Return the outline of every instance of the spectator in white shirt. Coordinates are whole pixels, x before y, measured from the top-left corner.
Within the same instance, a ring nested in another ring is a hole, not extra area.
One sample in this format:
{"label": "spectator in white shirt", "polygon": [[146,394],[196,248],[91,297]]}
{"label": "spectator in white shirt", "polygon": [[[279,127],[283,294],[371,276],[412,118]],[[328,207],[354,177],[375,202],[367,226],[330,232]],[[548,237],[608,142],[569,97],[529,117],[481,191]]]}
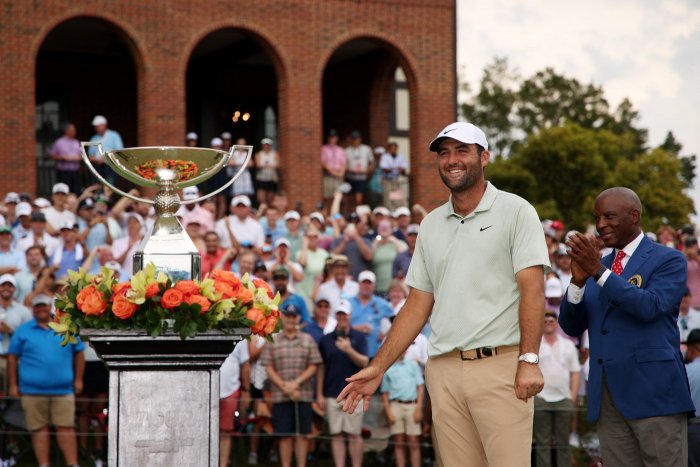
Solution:
{"label": "spectator in white shirt", "polygon": [[359,293],[359,284],[353,280],[348,274],[349,267],[348,258],[344,255],[334,254],[330,256],[329,263],[331,268],[329,280],[320,285],[317,295],[321,295],[327,297],[330,302],[331,308],[331,317],[335,318],[335,311],[341,299],[347,300],[355,296]]}
{"label": "spectator in white shirt", "polygon": [[265,241],[265,236],[263,228],[259,222],[251,216],[251,202],[248,196],[242,195],[233,198],[230,205],[230,209],[232,214],[220,220],[216,224],[216,231],[220,238],[222,247],[240,249],[241,244],[247,244],[253,247],[257,248],[263,245]]}

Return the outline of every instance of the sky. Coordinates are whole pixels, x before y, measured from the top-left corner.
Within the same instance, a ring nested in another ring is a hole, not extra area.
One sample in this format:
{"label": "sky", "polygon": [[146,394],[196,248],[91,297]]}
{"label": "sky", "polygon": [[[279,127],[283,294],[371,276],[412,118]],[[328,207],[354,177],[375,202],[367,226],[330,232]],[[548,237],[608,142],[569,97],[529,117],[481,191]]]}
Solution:
{"label": "sky", "polygon": [[[649,146],[661,145],[669,129],[684,147],[681,154],[696,154],[700,165],[700,0],[588,0],[584,2],[568,0],[457,0],[458,30],[457,54],[459,82],[468,82],[472,90],[478,90],[483,69],[497,57],[506,57],[510,67],[516,67],[521,76],[527,77],[546,67],[583,82],[602,86],[609,103],[613,109],[627,96],[642,115],[638,125],[649,130]],[[695,187],[688,193],[695,202],[696,212],[700,212],[700,173],[696,173]]]}

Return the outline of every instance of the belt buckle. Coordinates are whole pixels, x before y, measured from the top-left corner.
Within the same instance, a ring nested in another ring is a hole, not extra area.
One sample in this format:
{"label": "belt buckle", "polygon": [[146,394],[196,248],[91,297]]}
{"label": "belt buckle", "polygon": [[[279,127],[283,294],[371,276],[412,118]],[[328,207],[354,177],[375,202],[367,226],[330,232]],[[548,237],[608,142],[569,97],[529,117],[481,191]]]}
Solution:
{"label": "belt buckle", "polygon": [[[478,348],[465,351],[460,351],[460,356],[463,361],[465,360],[469,361],[474,360],[491,357],[496,354],[496,348],[492,347],[481,347],[483,348]],[[471,352],[473,350],[476,355],[472,357],[465,356],[465,353]]]}

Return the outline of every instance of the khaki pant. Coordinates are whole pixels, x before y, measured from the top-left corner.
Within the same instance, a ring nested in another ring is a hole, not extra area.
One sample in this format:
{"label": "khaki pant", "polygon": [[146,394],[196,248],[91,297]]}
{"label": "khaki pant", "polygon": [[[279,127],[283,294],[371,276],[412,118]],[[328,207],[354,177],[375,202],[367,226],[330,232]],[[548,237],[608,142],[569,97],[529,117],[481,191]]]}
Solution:
{"label": "khaki pant", "polygon": [[426,383],[431,396],[433,420],[441,464],[447,467],[471,466],[507,467],[530,466],[533,418],[533,398],[526,403],[516,398],[514,386],[518,352],[510,352],[483,359],[463,361],[458,353],[453,352],[442,356],[430,358],[426,366]]}

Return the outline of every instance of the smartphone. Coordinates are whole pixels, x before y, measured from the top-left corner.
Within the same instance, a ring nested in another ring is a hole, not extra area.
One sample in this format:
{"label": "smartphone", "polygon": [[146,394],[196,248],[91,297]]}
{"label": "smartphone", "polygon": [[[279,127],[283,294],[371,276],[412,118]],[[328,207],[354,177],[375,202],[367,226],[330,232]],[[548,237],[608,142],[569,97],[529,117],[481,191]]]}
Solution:
{"label": "smartphone", "polygon": [[337,329],[336,332],[337,337],[342,338],[346,337],[347,336],[345,330],[343,329]]}

